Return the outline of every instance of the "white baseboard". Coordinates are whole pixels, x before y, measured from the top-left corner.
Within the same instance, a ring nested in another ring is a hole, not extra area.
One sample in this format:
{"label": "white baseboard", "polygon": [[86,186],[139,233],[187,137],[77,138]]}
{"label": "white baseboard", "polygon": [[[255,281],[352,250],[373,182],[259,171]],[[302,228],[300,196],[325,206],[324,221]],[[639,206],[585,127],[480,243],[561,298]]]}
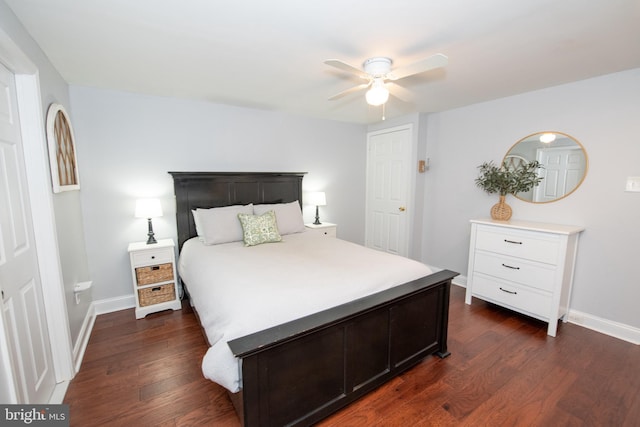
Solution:
{"label": "white baseboard", "polygon": [[136,307],[135,306],[135,295],[132,294],[123,296],[99,300],[94,301],[93,304],[95,311],[96,315],[104,314],[122,310]]}
{"label": "white baseboard", "polygon": [[[568,315],[568,322],[623,340],[640,346],[640,329],[624,324],[595,316],[575,310],[570,309]],[[456,277],[452,280],[452,284],[466,288],[467,281],[467,277],[461,275]],[[443,269],[433,266],[429,266],[435,272]]]}
{"label": "white baseboard", "polygon": [[458,276],[454,278],[453,277],[452,284],[456,285],[460,287],[466,288],[467,281],[467,277],[465,276]]}
{"label": "white baseboard", "polygon": [[[459,275],[452,279],[452,284],[462,287],[466,287],[467,278],[464,276]],[[434,273],[443,270],[443,268],[438,267],[431,265],[427,265]]]}
{"label": "white baseboard", "polygon": [[74,374],[78,372],[80,368],[86,347],[88,343],[96,317],[96,312],[93,302],[88,310],[77,338],[73,350],[73,354]]}
{"label": "white baseboard", "polygon": [[611,336],[640,346],[640,329],[610,320],[597,317],[590,314],[570,309],[568,315],[568,322]]}

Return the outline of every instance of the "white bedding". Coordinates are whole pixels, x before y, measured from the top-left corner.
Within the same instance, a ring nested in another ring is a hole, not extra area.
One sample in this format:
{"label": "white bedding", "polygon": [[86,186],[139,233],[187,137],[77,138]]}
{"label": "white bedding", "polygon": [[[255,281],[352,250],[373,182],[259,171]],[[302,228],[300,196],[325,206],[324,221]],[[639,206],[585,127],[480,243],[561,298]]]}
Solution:
{"label": "white bedding", "polygon": [[179,258],[178,269],[191,297],[211,345],[203,360],[202,369],[205,377],[236,393],[241,387],[239,363],[228,347],[227,341],[289,321],[431,274],[431,270],[424,264],[405,258],[369,249],[352,243],[311,232],[284,235],[282,242],[246,247],[240,242],[206,246],[195,237],[185,242]]}

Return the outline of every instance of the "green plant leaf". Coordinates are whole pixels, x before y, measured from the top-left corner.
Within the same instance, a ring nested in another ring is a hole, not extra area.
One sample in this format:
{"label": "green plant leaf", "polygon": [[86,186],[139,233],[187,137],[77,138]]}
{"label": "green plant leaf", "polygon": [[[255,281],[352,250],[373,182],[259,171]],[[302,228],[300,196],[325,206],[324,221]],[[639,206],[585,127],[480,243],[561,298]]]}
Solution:
{"label": "green plant leaf", "polygon": [[497,193],[503,196],[510,194],[516,195],[517,193],[530,191],[535,186],[539,184],[543,178],[538,175],[538,170],[544,167],[537,161],[535,161],[522,165],[515,169],[509,169],[505,163],[499,167],[491,161],[484,163],[478,167],[479,171],[479,175],[475,181],[476,185],[490,194]]}

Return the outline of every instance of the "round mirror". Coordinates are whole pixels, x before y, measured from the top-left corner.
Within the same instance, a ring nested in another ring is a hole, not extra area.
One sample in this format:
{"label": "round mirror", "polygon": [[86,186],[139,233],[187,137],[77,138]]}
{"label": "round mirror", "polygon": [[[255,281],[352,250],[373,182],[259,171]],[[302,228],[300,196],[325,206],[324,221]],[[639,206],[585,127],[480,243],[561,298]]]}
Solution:
{"label": "round mirror", "polygon": [[524,164],[537,160],[542,165],[538,173],[543,178],[540,184],[527,193],[519,193],[515,196],[522,200],[535,203],[545,203],[555,201],[565,197],[577,189],[584,179],[588,168],[588,161],[585,149],[576,139],[562,132],[546,131],[529,135],[515,143],[504,157],[503,161],[508,168],[516,168]]}

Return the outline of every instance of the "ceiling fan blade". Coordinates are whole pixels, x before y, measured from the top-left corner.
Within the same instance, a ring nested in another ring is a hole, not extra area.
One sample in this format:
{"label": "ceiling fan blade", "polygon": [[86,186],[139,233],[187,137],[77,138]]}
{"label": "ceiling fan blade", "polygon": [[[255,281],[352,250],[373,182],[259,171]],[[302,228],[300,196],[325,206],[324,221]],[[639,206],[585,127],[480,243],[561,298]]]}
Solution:
{"label": "ceiling fan blade", "polygon": [[386,82],[386,86],[389,90],[390,94],[402,101],[409,103],[413,102],[414,98],[413,93],[409,90],[393,82]]}
{"label": "ceiling fan blade", "polygon": [[367,83],[364,83],[353,87],[343,91],[328,98],[328,100],[334,100],[342,97],[354,92],[368,88],[370,86],[371,82]]}
{"label": "ceiling fan blade", "polygon": [[359,77],[364,78],[370,78],[363,70],[346,63],[340,60],[336,59],[329,59],[324,61],[325,64],[329,65],[344,71],[354,74]]}
{"label": "ceiling fan blade", "polygon": [[443,67],[448,64],[448,57],[443,54],[439,53],[420,61],[406,67],[391,71],[387,77],[391,80],[398,80],[413,75],[425,72],[434,69]]}

